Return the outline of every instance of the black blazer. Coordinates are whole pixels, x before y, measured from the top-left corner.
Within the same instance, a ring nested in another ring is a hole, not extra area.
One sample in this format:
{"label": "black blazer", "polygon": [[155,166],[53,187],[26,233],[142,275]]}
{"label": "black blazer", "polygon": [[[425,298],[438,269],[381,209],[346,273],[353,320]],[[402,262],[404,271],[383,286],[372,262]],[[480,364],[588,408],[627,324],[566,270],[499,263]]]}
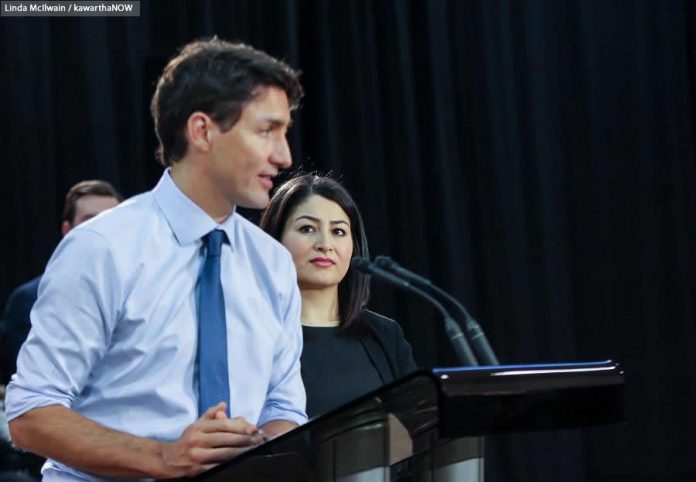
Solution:
{"label": "black blazer", "polygon": [[367,334],[359,338],[370,359],[385,384],[390,382],[416,370],[417,366],[413,357],[411,346],[405,338],[403,330],[396,321],[365,309],[361,316],[361,320],[367,329]]}
{"label": "black blazer", "polygon": [[30,313],[33,306],[37,299],[38,286],[41,279],[41,275],[17,288],[8,299],[3,317],[0,323],[0,383],[8,383],[12,374],[16,372],[16,364],[18,352],[26,339],[31,328]]}

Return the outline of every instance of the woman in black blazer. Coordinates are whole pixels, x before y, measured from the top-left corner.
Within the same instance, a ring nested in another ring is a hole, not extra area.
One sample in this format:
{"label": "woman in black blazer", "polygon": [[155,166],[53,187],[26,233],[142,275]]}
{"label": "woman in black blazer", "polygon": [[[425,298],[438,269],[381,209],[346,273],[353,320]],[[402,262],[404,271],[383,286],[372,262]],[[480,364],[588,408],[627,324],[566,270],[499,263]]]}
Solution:
{"label": "woman in black blazer", "polygon": [[324,413],[416,369],[410,346],[404,337],[402,329],[395,321],[365,309],[369,296],[369,277],[350,268],[350,262],[353,256],[369,257],[367,242],[360,213],[351,196],[339,183],[328,177],[305,174],[293,178],[279,186],[262,216],[260,224],[262,228],[285,245],[292,255],[297,271],[298,283],[302,297],[302,318],[304,341],[302,360],[302,374],[307,394],[307,412],[310,418]]}

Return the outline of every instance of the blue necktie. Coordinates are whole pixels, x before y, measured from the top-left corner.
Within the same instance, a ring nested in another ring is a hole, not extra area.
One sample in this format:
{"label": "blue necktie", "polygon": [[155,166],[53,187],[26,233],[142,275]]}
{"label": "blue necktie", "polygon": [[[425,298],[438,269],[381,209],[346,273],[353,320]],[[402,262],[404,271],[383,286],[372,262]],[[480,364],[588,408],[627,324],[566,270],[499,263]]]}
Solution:
{"label": "blue necktie", "polygon": [[199,372],[199,415],[203,414],[209,408],[222,401],[227,403],[227,411],[229,415],[229,388],[225,305],[220,276],[220,260],[221,246],[226,237],[225,232],[217,229],[207,234],[202,240],[207,247],[206,259],[199,280],[198,327],[198,349],[197,353]]}

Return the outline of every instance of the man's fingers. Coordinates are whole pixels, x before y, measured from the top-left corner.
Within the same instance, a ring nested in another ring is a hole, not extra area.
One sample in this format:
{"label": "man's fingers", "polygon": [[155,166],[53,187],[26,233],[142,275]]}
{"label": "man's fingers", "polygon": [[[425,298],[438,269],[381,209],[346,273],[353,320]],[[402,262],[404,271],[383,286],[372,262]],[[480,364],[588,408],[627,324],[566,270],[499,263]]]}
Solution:
{"label": "man's fingers", "polygon": [[203,415],[200,419],[214,419],[218,418],[220,411],[226,416],[226,402],[219,402],[219,403],[209,408]]}
{"label": "man's fingers", "polygon": [[192,474],[194,476],[209,470],[220,464],[217,463],[210,463],[212,464],[207,464],[200,466],[200,470],[198,470]]}
{"label": "man's fingers", "polygon": [[242,432],[238,432],[222,430],[205,431],[203,430],[195,430],[186,435],[183,442],[190,448],[201,447],[205,448],[218,447],[238,447],[259,445],[263,440],[262,436],[257,433],[252,435],[248,435]]}
{"label": "man's fingers", "polygon": [[254,435],[258,432],[258,428],[241,417],[231,419],[224,417],[225,418],[207,419],[202,419],[195,423],[197,429],[205,433],[222,432],[229,432],[250,435]]}
{"label": "man's fingers", "polygon": [[202,441],[202,445],[213,448],[228,447],[251,447],[256,446],[263,442],[262,438],[259,434],[253,435],[246,435],[224,432],[218,432],[214,433],[207,433]]}
{"label": "man's fingers", "polygon": [[227,461],[249,450],[254,447],[220,447],[218,448],[199,448],[193,449],[194,453],[192,454],[197,461],[202,465],[206,466],[210,464],[215,464]]}
{"label": "man's fingers", "polygon": [[214,418],[217,419],[224,419],[228,418],[226,412],[223,410],[222,410],[215,412]]}
{"label": "man's fingers", "polygon": [[262,440],[257,427],[241,417],[230,419],[225,415],[226,404],[222,402],[207,410],[200,419],[188,427],[177,441],[163,444],[162,461],[168,471],[178,477],[182,475],[190,476],[198,474],[213,467],[219,463],[230,459],[260,444]]}
{"label": "man's fingers", "polygon": [[255,425],[250,424],[244,431],[247,435],[254,435],[258,434],[262,439],[264,436],[263,432]]}

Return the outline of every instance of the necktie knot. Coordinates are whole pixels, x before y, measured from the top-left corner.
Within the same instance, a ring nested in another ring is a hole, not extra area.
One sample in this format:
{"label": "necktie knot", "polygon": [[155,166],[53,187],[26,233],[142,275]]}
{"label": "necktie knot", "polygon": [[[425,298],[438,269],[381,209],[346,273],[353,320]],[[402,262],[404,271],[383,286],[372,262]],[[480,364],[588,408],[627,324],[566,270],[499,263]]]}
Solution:
{"label": "necktie knot", "polygon": [[215,257],[219,257],[221,252],[221,247],[223,243],[226,239],[226,234],[223,230],[215,229],[204,236],[203,240],[207,247],[207,251],[206,258]]}

